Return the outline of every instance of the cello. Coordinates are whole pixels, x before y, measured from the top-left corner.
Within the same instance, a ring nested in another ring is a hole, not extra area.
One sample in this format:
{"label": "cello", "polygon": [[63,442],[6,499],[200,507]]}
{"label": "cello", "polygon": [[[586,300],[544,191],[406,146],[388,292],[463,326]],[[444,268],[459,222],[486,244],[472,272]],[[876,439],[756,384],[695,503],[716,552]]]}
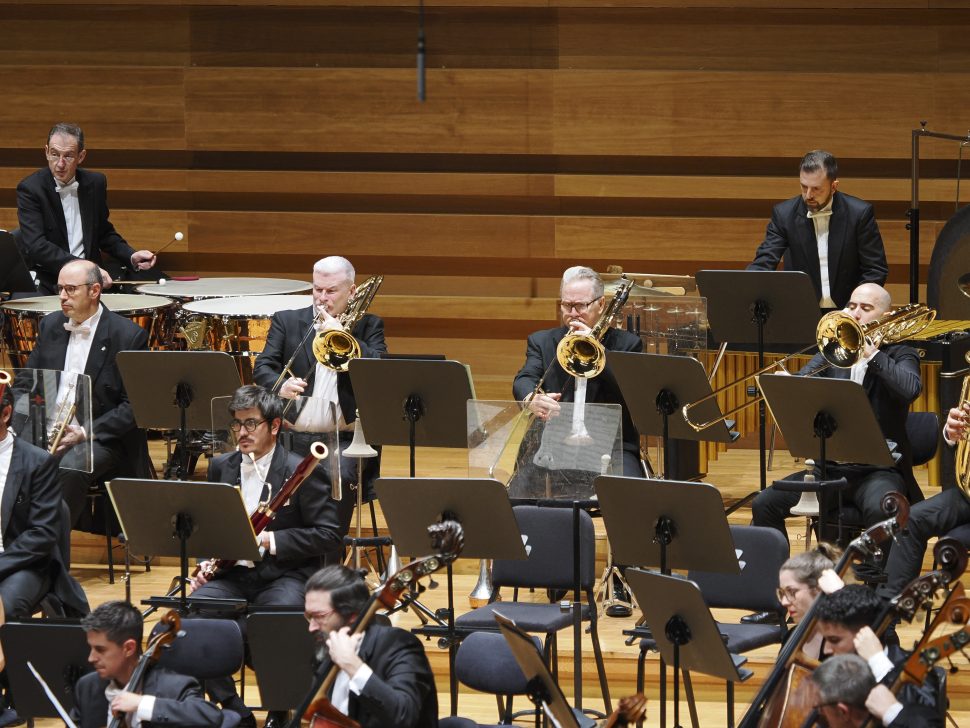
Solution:
{"label": "cello", "polygon": [[[354,635],[364,631],[381,608],[392,609],[399,597],[421,578],[432,574],[457,559],[463,547],[463,531],[459,523],[448,519],[427,528],[435,554],[415,560],[395,573],[372,594],[366,605],[351,627],[350,634]],[[315,673],[312,687],[296,712],[288,728],[300,728],[303,721],[308,722],[310,728],[360,728],[358,723],[335,708],[327,697],[340,670],[324,651],[323,659]]]}
{"label": "cello", "polygon": [[[746,712],[738,724],[738,728],[778,728],[794,711],[806,715],[812,710],[813,705],[802,706],[792,705],[788,695],[799,696],[798,685],[809,675],[811,666],[805,664],[800,655],[805,642],[811,634],[816,622],[817,601],[791,634],[782,649],[774,666]],[[882,553],[880,546],[905,526],[909,512],[909,502],[901,495],[894,492],[886,495],[882,503],[883,511],[890,517],[872,526],[849,544],[836,566],[835,572],[841,577],[845,575],[853,561],[880,557]]]}

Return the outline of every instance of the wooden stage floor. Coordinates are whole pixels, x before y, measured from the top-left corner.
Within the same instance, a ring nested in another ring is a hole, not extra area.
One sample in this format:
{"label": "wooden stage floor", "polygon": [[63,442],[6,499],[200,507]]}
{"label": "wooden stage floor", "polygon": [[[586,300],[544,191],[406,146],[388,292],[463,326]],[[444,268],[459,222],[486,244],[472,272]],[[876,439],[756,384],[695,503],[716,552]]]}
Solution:
{"label": "wooden stage floor", "polygon": [[[622,630],[633,626],[637,613],[629,619],[601,618],[599,625],[611,695],[614,700],[634,691],[638,646],[625,646]],[[124,598],[124,586],[120,580],[109,586],[106,568],[103,564],[103,542],[89,535],[74,533],[75,557],[72,572],[82,583],[93,606],[109,599]],[[711,464],[707,481],[717,486],[727,501],[739,498],[757,486],[757,451],[734,449]],[[695,674],[694,683],[702,726],[726,726],[724,682]],[[136,568],[131,580],[133,602],[166,592],[177,569],[169,559],[146,573]],[[464,477],[464,452],[418,450],[418,475]],[[747,666],[756,672],[750,680],[737,686],[735,715],[740,717],[772,664],[778,649],[771,647],[749,653]],[[949,677],[951,712],[958,725],[970,725],[970,664],[958,655],[961,672]],[[462,689],[457,713],[484,722],[497,722],[494,698]],[[440,715],[449,715],[447,653],[431,641],[424,643],[436,675]],[[477,578],[477,561],[462,558],[456,563],[455,596],[458,612],[468,609],[468,596]],[[588,636],[583,643],[584,707],[602,707]],[[560,680],[567,697],[573,697],[573,644],[571,631],[560,636]],[[648,658],[646,690],[650,703],[647,725],[658,726],[658,658],[655,654]],[[384,449],[383,473],[390,476],[407,474],[407,452],[402,447]],[[439,578],[440,588],[425,592],[421,600],[433,609],[447,605],[444,578]],[[804,520],[789,520],[793,552],[804,548]],[[776,457],[775,467],[769,477],[780,477],[798,468],[785,453]],[[417,626],[418,620],[409,611],[394,616],[395,623],[405,628]],[[607,551],[601,519],[597,519],[598,553],[600,562]],[[911,626],[898,630],[905,646],[920,634]],[[743,524],[749,522],[751,510],[743,509],[730,517],[731,523]],[[159,466],[165,454],[157,442],[152,443],[152,454]],[[738,618],[740,614],[718,611],[714,616],[725,621]],[[258,689],[248,670],[247,699]],[[682,706],[681,723],[688,724],[686,708]],[[40,726],[55,726],[57,721],[38,721]],[[918,476],[925,485],[926,471],[918,471]],[[202,462],[197,475],[205,475]],[[927,497],[935,491],[924,487]],[[378,512],[379,527],[384,527]],[[523,708],[524,698],[516,704]],[[535,600],[545,595],[533,594]],[[673,718],[668,709],[668,722]]]}

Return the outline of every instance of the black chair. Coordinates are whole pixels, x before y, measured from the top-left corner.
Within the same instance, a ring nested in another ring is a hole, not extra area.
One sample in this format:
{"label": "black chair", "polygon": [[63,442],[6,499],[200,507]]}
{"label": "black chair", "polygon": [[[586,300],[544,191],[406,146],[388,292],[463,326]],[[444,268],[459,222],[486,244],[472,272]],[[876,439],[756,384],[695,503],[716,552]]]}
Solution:
{"label": "black chair", "polygon": [[[742,565],[740,575],[730,575],[698,571],[688,571],[687,579],[696,582],[708,607],[760,612],[775,612],[778,616],[777,624],[734,623],[716,622],[729,653],[737,655],[775,643],[781,643],[787,632],[786,622],[787,611],[779,602],[776,591],[779,571],[790,554],[788,542],[780,532],[773,528],[750,526],[730,526],[731,534]],[[637,692],[643,692],[646,654],[657,649],[655,640],[648,638],[641,640],[637,674]],[[727,707],[728,725],[733,725],[733,682],[727,681]]]}
{"label": "black chair", "polygon": [[[158,664],[178,673],[192,677],[202,683],[203,691],[205,680],[232,675],[242,667],[244,655],[243,639],[239,624],[233,620],[211,619],[186,619],[181,622],[180,631],[184,633],[172,642],[169,647],[161,652]],[[240,721],[240,715],[230,710],[223,710],[222,728],[235,728]],[[152,633],[153,637],[158,629],[157,625]]]}
{"label": "black chair", "polygon": [[[454,624],[461,635],[479,631],[497,631],[494,612],[499,611],[526,632],[545,635],[544,652],[554,678],[558,678],[557,633],[573,625],[572,611],[562,609],[559,603],[549,604],[515,601],[519,589],[566,590],[571,594],[574,584],[573,564],[573,511],[569,508],[517,506],[513,509],[520,530],[526,540],[529,557],[524,560],[494,560],[492,578],[495,589],[490,603],[458,617]],[[590,622],[589,630],[604,703],[611,710],[606,674],[597,628],[597,613],[593,589],[596,583],[595,566],[595,535],[591,517],[584,511],[579,511],[580,583],[584,599],[581,609],[582,620]],[[513,601],[496,602],[500,587],[514,588]],[[579,653],[582,644],[578,644],[573,648]]]}
{"label": "black chair", "polygon": [[[512,697],[518,695],[526,695],[528,691],[527,681],[513,655],[505,638],[501,633],[491,632],[475,632],[462,640],[456,655],[455,666],[456,676],[461,683],[477,691],[496,695],[501,724],[506,725],[512,724],[514,716],[512,710]],[[542,642],[536,637],[532,637],[538,651],[542,649]],[[536,720],[537,728],[540,721],[540,715],[536,711]]]}

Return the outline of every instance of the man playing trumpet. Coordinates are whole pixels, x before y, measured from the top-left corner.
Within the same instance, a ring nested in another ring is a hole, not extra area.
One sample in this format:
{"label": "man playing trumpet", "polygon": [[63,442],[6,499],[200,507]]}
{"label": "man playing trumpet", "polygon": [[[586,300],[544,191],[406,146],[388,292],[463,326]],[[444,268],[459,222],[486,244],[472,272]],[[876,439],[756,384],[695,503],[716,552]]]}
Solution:
{"label": "man playing trumpet", "polygon": [[[861,511],[865,525],[872,525],[885,517],[881,509],[881,501],[886,494],[894,491],[906,495],[911,503],[923,500],[923,496],[913,476],[911,447],[906,432],[906,421],[910,405],[921,392],[919,357],[915,349],[903,343],[881,345],[878,339],[866,344],[863,357],[850,368],[827,367],[819,376],[852,380],[864,387],[885,439],[894,441],[901,457],[893,467],[879,467],[862,464],[829,465],[828,472],[830,478],[846,477],[849,485],[843,496],[843,502],[854,505]],[[787,537],[784,521],[799,498],[798,494],[768,488],[757,496],[752,505],[754,525],[775,527]],[[864,283],[855,289],[845,310],[862,326],[887,314],[891,307],[891,297],[883,287],[873,283]],[[813,373],[826,363],[821,354],[817,354],[798,374]],[[788,477],[796,480],[804,474],[800,473]]]}
{"label": "man playing trumpet", "polygon": [[[302,396],[310,398],[292,426],[292,449],[300,455],[306,454],[317,433],[337,430],[341,449],[350,445],[357,408],[349,373],[335,371],[317,361],[313,353],[314,334],[304,338],[311,326],[318,332],[344,329],[340,319],[356,291],[354,267],[347,259],[335,255],[320,259],[313,267],[313,305],[304,309],[279,312],[273,315],[264,351],[257,358],[253,374],[254,382],[270,390],[280,380],[278,395],[288,400]],[[359,342],[362,358],[375,358],[386,352],[383,320],[366,312],[349,333]],[[344,496],[339,503],[341,536],[347,533],[355,502],[354,498]],[[341,458],[341,479],[343,483],[357,482],[356,463],[353,458]],[[380,457],[367,460],[362,480],[367,488],[380,474]],[[283,369],[302,345],[303,349],[294,359],[288,373]],[[329,473],[321,466],[323,476],[329,484]],[[370,500],[365,490],[364,500]]]}
{"label": "man playing trumpet", "polygon": [[[557,328],[539,331],[529,336],[525,362],[513,381],[513,394],[516,400],[524,402],[539,419],[546,420],[558,414],[561,402],[580,402],[602,404],[620,404],[622,408],[623,461],[622,474],[629,477],[645,477],[640,455],[640,437],[633,423],[617,383],[608,364],[600,376],[590,379],[571,376],[560,364],[557,358],[557,345],[569,333],[588,334],[599,320],[607,306],[603,283],[599,275],[589,267],[575,266],[564,271],[561,284],[559,308],[562,325]],[[639,336],[610,326],[601,340],[607,351],[641,352],[644,346]],[[630,600],[621,581],[616,578],[611,586],[612,599],[605,609],[608,616],[625,617],[631,614]],[[541,391],[535,391],[541,381]]]}

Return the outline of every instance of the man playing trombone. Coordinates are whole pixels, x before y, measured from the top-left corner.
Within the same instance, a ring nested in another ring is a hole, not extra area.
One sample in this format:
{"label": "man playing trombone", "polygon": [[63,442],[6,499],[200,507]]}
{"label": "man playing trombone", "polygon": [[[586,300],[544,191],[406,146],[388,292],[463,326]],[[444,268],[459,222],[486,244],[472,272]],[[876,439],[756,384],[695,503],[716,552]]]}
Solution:
{"label": "man playing trombone", "polygon": [[[893,467],[879,467],[862,464],[829,465],[828,472],[830,478],[847,477],[848,488],[843,495],[843,502],[857,506],[867,527],[886,517],[881,510],[881,501],[886,494],[894,491],[906,495],[912,504],[923,499],[922,494],[913,475],[911,447],[906,432],[906,421],[910,405],[921,392],[919,356],[915,349],[903,343],[881,345],[878,338],[874,341],[866,341],[863,356],[849,368],[825,367],[826,361],[819,353],[800,371],[800,375],[810,375],[821,369],[820,376],[852,380],[864,387],[885,439],[897,442],[897,451],[901,456]],[[754,525],[775,527],[787,537],[785,521],[799,498],[798,494],[768,488],[756,497],[752,505]],[[878,284],[864,283],[854,290],[845,309],[861,326],[882,317],[891,310],[890,294]],[[804,474],[799,473],[788,477],[795,480]]]}
{"label": "man playing trombone", "polygon": [[[516,400],[524,402],[539,419],[546,420],[560,412],[560,402],[580,402],[602,404],[620,404],[622,409],[623,462],[622,474],[631,477],[645,477],[640,455],[640,437],[633,423],[617,383],[608,365],[599,377],[589,378],[572,376],[560,364],[557,358],[557,345],[568,333],[589,334],[607,308],[603,282],[599,275],[589,267],[577,266],[565,270],[561,281],[559,308],[562,325],[556,328],[535,332],[528,337],[526,360],[513,382],[513,394]],[[602,338],[602,346],[609,351],[641,352],[644,348],[640,336],[610,326]],[[616,579],[611,588],[614,603],[606,607],[608,616],[630,616],[629,599],[620,580]]]}
{"label": "man playing trombone", "polygon": [[[319,432],[338,431],[340,449],[350,445],[357,409],[349,373],[327,367],[315,357],[313,349],[315,335],[327,331],[343,331],[344,327],[340,320],[358,289],[355,283],[355,270],[347,259],[336,255],[320,259],[312,268],[313,305],[304,309],[279,312],[273,315],[264,350],[258,357],[253,372],[254,382],[270,390],[275,390],[283,399],[308,398],[296,417],[290,434],[293,451],[304,456]],[[364,313],[348,333],[358,342],[362,358],[375,358],[386,352],[383,320],[372,314]],[[355,498],[343,497],[339,500],[340,534],[347,534],[355,502]],[[367,460],[362,479],[367,488],[380,474],[380,461],[378,457]],[[356,464],[352,458],[341,458],[341,479],[344,483],[357,482]],[[326,480],[330,480],[328,469],[321,466],[320,470]],[[370,500],[365,490],[364,500]]]}

